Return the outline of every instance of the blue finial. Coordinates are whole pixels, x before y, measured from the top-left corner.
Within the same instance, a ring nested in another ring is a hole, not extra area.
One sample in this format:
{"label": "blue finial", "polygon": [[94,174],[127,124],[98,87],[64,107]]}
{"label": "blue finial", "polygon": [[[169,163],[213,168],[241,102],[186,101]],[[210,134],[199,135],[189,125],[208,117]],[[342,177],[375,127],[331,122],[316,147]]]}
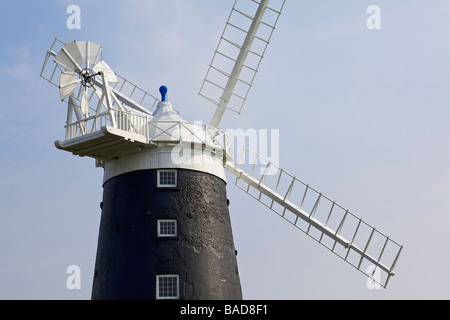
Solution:
{"label": "blue finial", "polygon": [[168,88],[164,85],[162,86],[161,86],[159,90],[161,94],[161,101],[167,101],[167,96]]}

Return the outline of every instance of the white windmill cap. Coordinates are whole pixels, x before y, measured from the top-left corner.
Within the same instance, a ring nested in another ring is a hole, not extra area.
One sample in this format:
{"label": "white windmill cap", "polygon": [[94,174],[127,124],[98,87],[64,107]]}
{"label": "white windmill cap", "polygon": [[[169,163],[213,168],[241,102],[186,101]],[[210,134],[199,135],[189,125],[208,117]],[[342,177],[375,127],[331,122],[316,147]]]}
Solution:
{"label": "white windmill cap", "polygon": [[173,108],[171,103],[167,99],[167,92],[168,90],[166,86],[161,86],[160,89],[161,96],[161,100],[158,104],[153,114],[153,118],[149,121],[149,132],[150,138],[160,142],[164,141],[171,142],[179,140],[184,134],[184,130],[180,124],[188,123],[179,116],[177,112]]}
{"label": "white windmill cap", "polygon": [[178,113],[173,109],[172,104],[168,101],[167,100],[167,94],[168,90],[166,86],[161,86],[159,90],[161,94],[161,100],[158,104],[153,114],[153,118],[150,122],[165,121],[180,121],[185,122],[185,120],[178,116]]}
{"label": "white windmill cap", "polygon": [[[158,104],[153,114],[153,118],[148,122],[148,133],[150,141],[152,144],[152,148],[144,148],[138,152],[115,159],[106,163],[105,167],[104,182],[116,176],[129,172],[141,170],[158,169],[183,169],[204,172],[218,177],[226,182],[226,177],[224,169],[224,154],[228,157],[227,153],[228,149],[213,141],[221,141],[221,137],[216,134],[220,131],[215,128],[209,129],[204,125],[195,123],[191,123],[182,119],[172,107],[171,103],[167,99],[167,87],[163,85],[160,89],[161,95],[161,100]],[[222,145],[226,145],[225,141]]]}

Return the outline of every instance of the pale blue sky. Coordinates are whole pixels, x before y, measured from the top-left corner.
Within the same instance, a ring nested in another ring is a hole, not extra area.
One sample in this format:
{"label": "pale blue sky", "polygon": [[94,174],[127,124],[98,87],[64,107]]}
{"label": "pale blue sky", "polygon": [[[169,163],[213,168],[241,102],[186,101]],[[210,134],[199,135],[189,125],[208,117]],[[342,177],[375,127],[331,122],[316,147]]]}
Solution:
{"label": "pale blue sky", "polygon": [[[288,0],[242,115],[227,112],[221,125],[223,129],[231,128],[280,129],[280,166],[320,190],[406,247],[387,290],[368,290],[364,276],[235,187],[229,175],[228,195],[244,299],[449,299],[450,243],[446,235],[450,220],[450,126],[450,18],[450,2],[446,0],[425,1],[397,0],[346,1],[342,0]],[[1,11],[0,84],[0,294],[0,299],[90,299],[102,196],[102,169],[95,168],[94,160],[76,157],[55,148],[52,141],[63,138],[66,107],[60,102],[57,89],[38,77],[46,52],[55,37],[65,41],[88,40],[103,44],[103,58],[116,72],[156,95],[161,84],[169,85],[170,101],[186,120],[209,122],[214,110],[211,104],[197,95],[234,0],[94,1],[18,1],[5,3]],[[82,290],[66,289],[66,267],[79,264],[82,274]],[[366,8],[373,4],[381,6],[382,30],[368,30]],[[73,3],[81,7],[81,30],[68,30],[66,8]]]}

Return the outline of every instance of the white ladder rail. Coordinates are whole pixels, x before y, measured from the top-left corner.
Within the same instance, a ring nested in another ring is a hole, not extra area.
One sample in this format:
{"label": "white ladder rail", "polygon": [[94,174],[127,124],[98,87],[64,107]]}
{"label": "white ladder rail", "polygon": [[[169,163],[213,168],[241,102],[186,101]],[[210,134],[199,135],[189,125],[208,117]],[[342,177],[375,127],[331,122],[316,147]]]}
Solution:
{"label": "white ladder rail", "polygon": [[219,127],[220,121],[225,111],[232,94],[234,90],[240,74],[243,67],[247,58],[249,51],[252,45],[259,27],[260,22],[267,6],[268,6],[269,0],[261,0],[254,19],[245,39],[240,52],[238,56],[225,88],[221,97],[220,96],[219,104],[214,115],[210,125],[214,127]]}
{"label": "white ladder rail", "polygon": [[[255,177],[253,171],[251,174],[228,162],[225,167],[229,172],[236,176],[236,185],[245,192],[257,200],[334,253],[386,289],[390,277],[395,276],[394,269],[403,247],[393,240],[351,213],[321,193],[279,168],[279,173],[276,177],[276,187],[272,188],[266,185],[265,181],[269,167],[274,166],[269,161],[261,171],[261,177]],[[289,200],[294,186],[300,183],[304,185],[305,191],[299,206]],[[316,213],[323,201],[328,202],[331,206],[325,219],[316,218]],[[306,195],[312,192],[316,195],[311,199],[313,205],[309,212],[302,208]],[[280,181],[283,175],[287,175],[292,182],[287,181],[287,191],[279,194]],[[363,268],[363,261],[377,267],[369,274]],[[332,228],[329,224],[331,218],[335,218],[337,228]],[[343,214],[337,218],[332,215],[339,209]],[[376,274],[376,268],[383,273],[384,280]],[[348,239],[342,235],[343,228],[349,235]],[[313,230],[319,231],[319,236],[312,235]],[[293,218],[287,217],[287,212],[294,214]],[[264,202],[262,196],[268,197],[269,202]],[[275,204],[279,205],[283,210],[275,208]],[[307,224],[301,227],[300,221]],[[256,191],[256,195],[252,194],[250,190]],[[331,244],[326,242],[326,239],[331,240]],[[239,185],[239,181],[246,185]],[[346,223],[351,219],[353,223]],[[389,251],[388,257],[386,259],[387,251]],[[363,237],[361,241],[358,236]]]}
{"label": "white ladder rail", "polygon": [[[286,1],[282,0],[281,7],[277,10],[269,6],[269,0],[262,0],[258,1],[252,0],[235,0],[233,7],[206,75],[201,87],[199,94],[217,106],[215,113],[211,121],[210,125],[217,128],[226,109],[228,109],[240,114],[249,94],[251,88],[271,38],[276,27],[277,22]],[[237,7],[241,4],[254,3],[258,5],[256,11],[250,13]],[[233,31],[245,35],[245,39],[241,41],[232,40],[227,33]],[[268,22],[264,21],[265,13],[268,9],[277,16],[274,21]],[[242,26],[243,22],[233,22],[241,16],[244,20],[251,21],[250,27],[246,26]],[[268,34],[262,35],[258,34],[261,24],[269,29]],[[254,41],[257,40],[263,44],[259,48],[255,48]],[[239,53],[235,55],[229,53],[231,48],[237,49]],[[251,55],[253,60],[253,65],[249,65],[248,56]],[[246,70],[245,75],[241,74],[244,69]],[[230,69],[230,63],[234,66]]]}

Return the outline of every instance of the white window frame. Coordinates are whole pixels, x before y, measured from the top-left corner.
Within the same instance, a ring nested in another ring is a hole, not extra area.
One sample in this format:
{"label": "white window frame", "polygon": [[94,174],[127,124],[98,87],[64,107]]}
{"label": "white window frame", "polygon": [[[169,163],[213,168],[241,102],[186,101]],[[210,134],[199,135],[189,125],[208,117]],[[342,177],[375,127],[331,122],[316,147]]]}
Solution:
{"label": "white window frame", "polygon": [[[156,278],[156,299],[159,300],[175,300],[180,298],[179,281],[179,275],[167,274],[163,275],[157,275]],[[159,282],[160,278],[176,278],[176,296],[165,297],[161,297],[160,294],[160,286]]]}
{"label": "white window frame", "polygon": [[[159,219],[161,220],[157,220],[157,235],[159,238],[170,237],[175,237],[178,235],[177,220],[175,219]],[[167,223],[169,222],[173,222],[175,226],[175,229],[173,234],[162,234],[161,231],[161,223]]]}
{"label": "white window frame", "polygon": [[[160,188],[173,188],[177,187],[177,170],[175,169],[166,170],[168,169],[164,170],[158,170],[157,173],[157,187]],[[161,173],[174,173],[175,175],[175,180],[174,184],[161,184]]]}

